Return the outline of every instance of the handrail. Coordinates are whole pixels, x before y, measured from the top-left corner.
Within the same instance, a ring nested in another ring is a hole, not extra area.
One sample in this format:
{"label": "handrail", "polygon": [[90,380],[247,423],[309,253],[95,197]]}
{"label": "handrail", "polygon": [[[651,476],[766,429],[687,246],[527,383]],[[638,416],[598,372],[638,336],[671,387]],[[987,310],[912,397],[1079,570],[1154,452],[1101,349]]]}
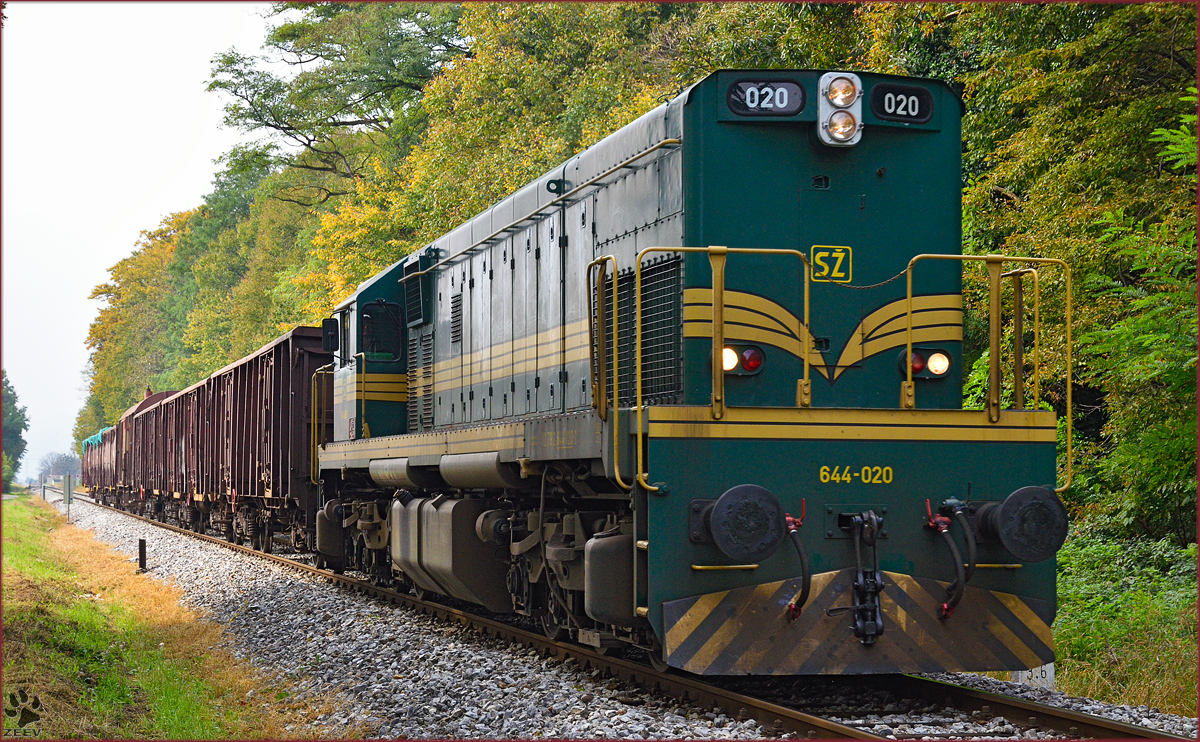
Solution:
{"label": "handrail", "polygon": [[318,455],[320,442],[318,433],[319,427],[323,428],[325,408],[324,401],[325,388],[322,383],[318,396],[318,384],[317,380],[319,376],[332,374],[333,362],[315,370],[312,377],[312,382],[310,412],[311,447],[310,464],[310,482],[315,485],[319,485],[322,481],[318,479]]}
{"label": "handrail", "polygon": [[[604,287],[606,271],[603,267],[611,261],[613,268],[612,314],[613,340],[612,348],[613,362],[613,418],[611,426],[613,431],[613,460],[615,481],[622,489],[631,490],[631,486],[622,479],[619,466],[619,370],[618,315],[618,265],[615,256],[607,255],[592,261],[586,268],[589,280],[593,267],[601,266],[601,270],[597,273],[596,286],[597,307],[593,307],[592,293],[588,291],[589,313],[589,334],[596,339],[588,344],[593,355],[592,383],[593,387],[593,406],[597,408],[602,421],[606,421],[608,408],[606,370],[605,366],[607,353],[605,347],[607,334],[605,326],[604,305]],[[593,324],[594,316],[597,321]]]}
{"label": "handrail", "polygon": [[546,210],[573,197],[582,190],[591,186],[608,176],[628,167],[634,162],[661,148],[681,144],[683,140],[675,139],[664,139],[608,170],[592,178],[568,192],[537,208],[525,216],[510,223],[460,252],[445,258],[426,269],[402,276],[396,282],[402,284],[411,278],[424,275],[451,261],[455,260],[490,242],[500,235],[529,220]]}
{"label": "handrail", "polygon": [[[1001,269],[1004,263],[1057,265],[1063,269],[1065,280],[1065,351],[1067,454],[1065,483],[1054,491],[1060,493],[1069,488],[1073,477],[1073,409],[1071,336],[1072,322],[1072,288],[1070,267],[1065,261],[1052,258],[1020,257],[991,254],[984,256],[932,254],[918,254],[910,260],[906,269],[906,379],[901,386],[902,408],[915,409],[915,388],[912,375],[913,333],[912,309],[913,295],[913,269],[918,262],[924,260],[976,261],[985,262],[989,275],[989,297],[990,301],[988,414],[990,422],[998,422],[1000,410],[1000,293]],[[1035,312],[1040,299],[1040,283],[1036,289]],[[1040,329],[1040,315],[1035,321]],[[1035,388],[1040,392],[1040,385]]]}
{"label": "handrail", "polygon": [[703,247],[648,247],[638,253],[635,266],[635,361],[636,395],[634,410],[637,418],[637,458],[636,481],[650,493],[659,490],[646,481],[647,473],[644,463],[644,426],[642,396],[642,347],[641,292],[642,263],[646,255],[656,252],[708,253],[713,270],[712,304],[713,346],[712,367],[713,371],[712,413],[715,420],[724,416],[724,370],[722,364],[722,354],[724,343],[724,265],[728,254],[796,255],[804,265],[804,336],[807,340],[804,354],[800,401],[807,402],[811,400],[810,361],[812,334],[810,328],[810,266],[808,257],[799,251],[790,249],[744,248],[731,248],[724,246]]}
{"label": "handrail", "polygon": [[1021,268],[1001,274],[1001,278],[1012,278],[1014,293],[1013,319],[1014,325],[1014,408],[1024,409],[1024,355],[1023,322],[1024,311],[1023,276],[1032,275],[1034,283],[1034,358],[1033,362],[1034,400],[1040,400],[1040,283],[1038,271],[1033,268]]}

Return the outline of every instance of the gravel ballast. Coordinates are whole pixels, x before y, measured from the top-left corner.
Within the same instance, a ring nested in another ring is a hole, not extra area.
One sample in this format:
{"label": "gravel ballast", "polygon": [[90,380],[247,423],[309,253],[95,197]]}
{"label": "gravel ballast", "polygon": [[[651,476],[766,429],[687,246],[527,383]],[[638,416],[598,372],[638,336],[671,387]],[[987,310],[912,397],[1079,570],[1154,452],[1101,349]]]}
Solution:
{"label": "gravel ballast", "polygon": [[[146,538],[149,575],[177,585],[184,593],[183,602],[224,628],[233,652],[269,674],[291,681],[298,698],[329,699],[340,710],[317,719],[322,736],[337,736],[338,730],[365,730],[368,737],[491,738],[753,739],[771,735],[752,720],[738,722],[716,712],[604,679],[598,671],[584,672],[574,660],[546,659],[531,651],[409,609],[337,587],[316,577],[193,539],[78,500],[72,506],[72,524],[93,531],[97,539],[136,559],[139,538]],[[945,738],[948,733],[965,738],[1050,738],[1054,735],[1024,732],[1002,718],[982,719],[958,711],[870,697],[870,693],[829,689],[829,696],[819,697],[820,685],[773,681],[770,699],[885,736]],[[1197,735],[1197,720],[1142,707],[1120,706],[975,675],[945,674],[937,679],[1192,737]]]}
{"label": "gravel ballast", "polygon": [[317,720],[324,735],[336,737],[339,729],[366,728],[368,737],[489,738],[757,739],[765,735],[756,721],[733,721],[724,715],[600,678],[599,672],[585,673],[574,660],[544,659],[533,652],[408,609],[340,588],[318,578],[162,529],[78,500],[72,505],[72,523],[136,559],[139,538],[146,539],[149,575],[175,584],[184,592],[183,602],[221,625],[232,642],[232,652],[268,673],[291,680],[298,697],[332,697],[343,710]]}

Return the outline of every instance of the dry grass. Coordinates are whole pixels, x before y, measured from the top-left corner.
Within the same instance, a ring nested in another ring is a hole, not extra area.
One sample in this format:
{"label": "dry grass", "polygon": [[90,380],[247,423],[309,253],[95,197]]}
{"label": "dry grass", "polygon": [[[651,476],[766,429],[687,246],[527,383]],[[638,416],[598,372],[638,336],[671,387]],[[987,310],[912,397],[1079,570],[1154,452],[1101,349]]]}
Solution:
{"label": "dry grass", "polygon": [[[270,679],[221,648],[226,641],[219,626],[180,606],[180,590],[136,573],[134,564],[93,539],[90,533],[69,525],[53,508],[36,500],[5,503],[4,554],[21,552],[23,559],[4,560],[4,691],[25,687],[39,696],[45,707],[43,734],[52,738],[199,735],[248,740],[296,738],[286,725],[312,722],[319,714],[332,710],[328,702],[291,702],[291,688]],[[47,661],[68,644],[79,657],[82,670],[68,673],[62,664]],[[97,632],[110,643],[108,653],[93,635]],[[72,636],[61,636],[64,622],[72,624]],[[11,511],[14,506],[30,509],[29,514]],[[45,541],[46,552],[36,550],[38,540]],[[23,533],[9,533],[17,525]]]}
{"label": "dry grass", "polygon": [[1107,645],[1102,660],[1069,658],[1056,666],[1057,689],[1072,695],[1090,697],[1133,706],[1144,705],[1170,713],[1191,717],[1197,716],[1197,618],[1195,603],[1189,607],[1174,610],[1169,607],[1151,607],[1145,618],[1151,628],[1140,632],[1131,632],[1128,639],[1117,646]]}

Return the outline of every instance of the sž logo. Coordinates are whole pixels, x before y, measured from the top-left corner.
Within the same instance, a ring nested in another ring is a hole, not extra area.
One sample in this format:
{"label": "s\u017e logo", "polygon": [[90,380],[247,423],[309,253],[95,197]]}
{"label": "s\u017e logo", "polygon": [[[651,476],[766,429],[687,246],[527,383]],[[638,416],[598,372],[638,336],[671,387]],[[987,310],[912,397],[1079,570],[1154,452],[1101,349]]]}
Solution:
{"label": "s\u017e logo", "polygon": [[811,277],[814,282],[830,282],[849,283],[852,278],[852,249],[847,246],[835,246],[813,245],[810,252]]}

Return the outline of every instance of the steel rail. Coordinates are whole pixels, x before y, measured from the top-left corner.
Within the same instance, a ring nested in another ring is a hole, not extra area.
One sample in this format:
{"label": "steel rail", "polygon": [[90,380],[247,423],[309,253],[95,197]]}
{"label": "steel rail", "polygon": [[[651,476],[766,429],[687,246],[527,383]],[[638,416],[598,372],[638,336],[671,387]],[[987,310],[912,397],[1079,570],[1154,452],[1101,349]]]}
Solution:
{"label": "steel rail", "polygon": [[1068,738],[1121,739],[1133,738],[1195,740],[1194,738],[1139,726],[1080,712],[912,675],[887,675],[883,676],[870,676],[867,682],[878,688],[903,696],[916,696],[930,702],[951,706],[961,711],[978,711],[984,716],[1002,716],[1010,723],[1020,728],[1059,732]]}
{"label": "steel rail", "polygon": [[[704,707],[716,707],[731,718],[742,720],[753,718],[771,734],[800,734],[809,739],[828,738],[887,739],[875,734],[705,683],[697,676],[658,672],[643,664],[601,654],[585,646],[551,640],[541,634],[342,575],[338,575],[283,556],[262,552],[216,537],[200,534],[98,503],[89,496],[75,494],[97,506],[140,520],[158,527],[296,569],[354,590],[467,626],[487,636],[493,636],[534,649],[543,657],[574,658],[584,670],[601,669],[607,676]],[[1079,712],[912,675],[860,675],[864,684],[890,692],[899,697],[915,697],[965,711],[978,711],[985,715],[1002,716],[1016,727],[1061,732],[1066,738],[1124,739],[1128,738],[1193,740],[1188,737]],[[980,737],[987,735],[967,732],[955,736]]]}

